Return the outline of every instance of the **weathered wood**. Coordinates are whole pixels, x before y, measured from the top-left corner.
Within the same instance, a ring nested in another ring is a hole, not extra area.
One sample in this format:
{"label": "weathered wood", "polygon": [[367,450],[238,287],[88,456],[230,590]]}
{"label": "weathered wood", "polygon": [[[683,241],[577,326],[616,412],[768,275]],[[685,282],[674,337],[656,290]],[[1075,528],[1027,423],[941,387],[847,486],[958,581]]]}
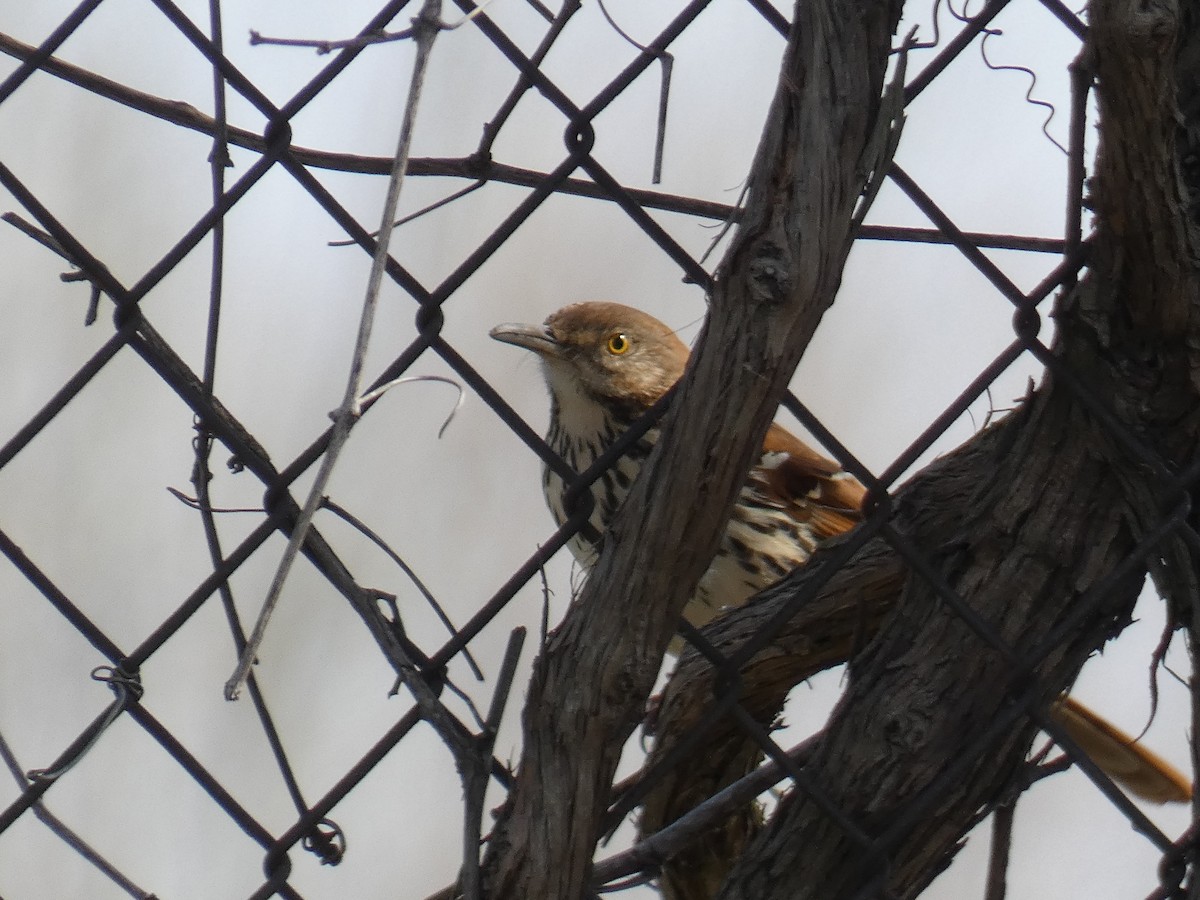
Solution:
{"label": "weathered wood", "polygon": [[[878,539],[867,545],[848,563],[840,567],[767,646],[739,671],[739,703],[759,724],[769,728],[780,712],[790,689],[826,668],[842,663],[877,632],[883,618],[893,609],[905,576],[905,567],[898,555]],[[724,715],[703,732],[694,754],[658,781],[643,806],[639,826],[642,836],[655,833],[754,769],[764,754],[733,715]],[[663,896],[671,900],[695,900],[713,897],[761,824],[757,811],[749,806],[728,817],[685,850],[663,864],[659,881]],[[657,716],[654,747],[645,767],[649,770],[688,737],[709,712],[719,693],[718,675],[704,657],[690,649],[682,655],[662,697]],[[822,560],[832,548],[827,548],[796,574],[705,630],[717,650],[729,657],[759,632],[789,596],[822,578]]]}
{"label": "weathered wood", "polygon": [[[760,836],[752,814],[737,815],[663,868],[663,895],[680,900],[849,897],[873,883],[899,897],[916,896],[948,862],[981,809],[1020,788],[1019,768],[1038,725],[1025,715],[981,751],[974,743],[1015,702],[1045,704],[1071,683],[1088,654],[1125,625],[1146,571],[1150,571],[1183,620],[1200,621],[1195,556],[1172,535],[1121,579],[1109,578],[1138,542],[1187,494],[1165,495],[1167,472],[1195,464],[1200,436],[1200,306],[1197,302],[1196,211],[1199,207],[1200,37],[1193,22],[1168,3],[1141,5],[1104,0],[1092,5],[1090,37],[1082,63],[1098,76],[1102,135],[1093,196],[1098,218],[1090,272],[1055,308],[1060,332],[1054,354],[1161,464],[1148,464],[1065,383],[1052,375],[1018,412],[925,471],[898,494],[893,525],[916,543],[943,582],[964,598],[1014,654],[997,651],[958,618],[924,579],[895,570],[897,559],[874,542],[797,614],[777,640],[740,671],[745,706],[762,724],[770,723],[791,687],[820,666],[838,662],[833,645],[812,659],[782,659],[811,650],[804,639],[818,633],[849,652],[851,645],[838,616],[859,601],[864,621],[872,621],[899,599],[900,607],[874,643],[854,661],[852,683],[815,748],[806,771],[876,846],[858,843],[801,791],[790,796]],[[644,806],[643,831],[659,829],[755,765],[761,754],[728,717],[707,733],[703,753],[664,780]],[[699,717],[714,685],[711,672],[695,654],[685,657],[664,697],[653,761],[664,756]],[[733,651],[812,577],[804,572],[708,629],[709,638]],[[1089,613],[1024,676],[1018,664],[1084,603]]]}
{"label": "weathered wood", "polygon": [[872,173],[884,70],[900,4],[894,0],[824,0],[796,4],[798,23],[786,51],[779,87],[750,179],[746,215],[713,292],[710,316],[656,447],[609,532],[589,581],[535,664],[523,720],[524,744],[515,787],[491,840],[485,864],[486,892],[490,898],[575,898],[584,896],[611,781],[622,746],[638,722],[681,609],[711,560],[734,499],[801,354],[825,309],[832,303],[851,242],[851,214]]}
{"label": "weathered wood", "polygon": [[[1071,683],[1089,654],[1123,627],[1147,570],[1185,615],[1199,620],[1194,555],[1172,538],[1118,576],[1113,574],[1178,497],[1162,496],[1167,474],[1196,461],[1200,430],[1195,161],[1196,123],[1176,113],[1194,113],[1195,28],[1172,3],[1094,2],[1085,60],[1100,82],[1101,148],[1093,184],[1097,226],[1088,276],[1057,303],[1055,357],[1074,377],[1057,371],[1010,417],[925,472],[898,496],[891,524],[920,549],[933,573],[987,624],[984,636],[968,625],[924,577],[899,571],[894,553],[874,543],[795,618],[782,637],[744,672],[751,711],[765,722],[806,668],[795,660],[812,652],[812,616],[824,616],[821,634],[846,636],[830,624],[852,609],[873,623],[902,576],[898,607],[854,663],[852,681],[806,767],[870,845],[866,846],[799,791],[789,797],[760,834],[746,817],[696,852],[722,854],[689,884],[668,874],[666,889],[686,898],[846,898],[875,883],[899,897],[916,896],[948,862],[978,812],[1013,790],[1037,723],[1024,713],[1042,707]],[[796,359],[837,288],[848,245],[849,213],[866,180],[887,44],[898,10],[893,4],[802,3],[752,178],[744,225],[723,267],[706,329],[663,436],[616,525],[593,577],[537,665],[525,719],[526,741],[519,782],[489,850],[490,897],[582,897],[609,782],[621,744],[634,726],[675,617],[706,564],[737,487]],[[731,731],[707,746],[705,763],[665,783],[646,805],[646,827],[662,825],[753,764],[755,752]],[[733,648],[784,598],[785,588],[714,625],[712,636]],[[666,694],[660,724],[664,749],[699,712],[682,680]],[[879,591],[849,599],[828,592],[857,578],[869,585],[873,565]],[[1118,431],[1150,449],[1149,464]],[[686,657],[679,676],[704,679]],[[1112,418],[1078,396],[1080,383]],[[1077,615],[1065,637],[1054,629]],[[998,718],[1012,726],[989,734]],[[1176,78],[1176,62],[1193,76]]]}
{"label": "weathered wood", "polygon": [[[977,812],[1019,785],[1018,770],[1037,726],[1026,717],[979,749],[977,740],[1015,701],[1049,699],[1071,683],[1087,656],[1126,623],[1149,563],[1142,559],[1123,577],[1112,577],[1140,538],[1163,517],[1166,471],[1195,461],[1199,434],[1196,357],[1198,326],[1196,242],[1176,147],[1176,59],[1178,12],[1172,5],[1105,0],[1092,5],[1087,62],[1098,74],[1102,144],[1093,185],[1098,218],[1090,273],[1058,304],[1056,356],[1115,419],[1164,463],[1157,472],[1081,399],[1063,374],[1052,375],[1018,412],[956,456],[968,465],[937,489],[925,475],[898,503],[896,525],[918,545],[939,577],[963,598],[1016,655],[996,651],[952,612],[923,578],[909,576],[896,613],[854,664],[852,681],[815,750],[808,771],[875,845],[862,847],[801,792],[794,793],[738,862],[719,896],[723,898],[835,898],[852,896],[876,880],[895,897],[914,897],[947,864]],[[1087,614],[1040,659],[1026,656],[1086,603]],[[1172,548],[1172,571],[1195,568],[1195,559]],[[1196,602],[1194,576],[1174,585],[1184,601]],[[1037,680],[1024,679],[1018,660],[1030,661]],[[962,493],[957,499],[944,490],[950,482]]]}

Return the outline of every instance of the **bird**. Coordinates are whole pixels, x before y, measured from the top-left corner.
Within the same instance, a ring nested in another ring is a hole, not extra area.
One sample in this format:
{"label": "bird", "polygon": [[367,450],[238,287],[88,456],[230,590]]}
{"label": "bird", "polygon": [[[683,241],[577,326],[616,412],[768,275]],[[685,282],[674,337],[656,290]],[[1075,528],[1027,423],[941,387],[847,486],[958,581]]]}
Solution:
{"label": "bird", "polygon": [[[543,324],[505,323],[490,329],[492,339],[534,352],[540,360],[551,401],[546,443],[577,473],[585,470],[676,383],[683,374],[691,351],[673,330],[648,313],[618,302],[590,301],[571,304],[551,313]],[[700,628],[804,564],[821,543],[851,530],[863,519],[864,486],[837,463],[821,455],[777,423],[772,423],[738,496],[713,560],[682,612],[685,620]],[[1192,787],[1188,777],[1074,699],[1062,697],[1050,707],[1055,721],[1113,778],[1139,797],[1155,802],[1190,802]],[[601,537],[624,500],[637,473],[661,434],[654,424],[590,485],[594,503],[587,523],[567,543],[584,570],[595,565]],[[554,519],[560,527],[567,521],[566,482],[549,464],[543,468],[543,492]],[[669,649],[678,653],[678,638]]]}
{"label": "bird", "polygon": [[[552,314],[543,325],[505,324],[491,329],[492,338],[533,351],[540,357],[551,396],[550,422],[546,442],[577,472],[583,471],[681,377],[690,350],[670,328],[645,312],[613,302],[585,302],[568,306]],[[697,628],[708,623],[726,607],[736,606],[803,563],[823,540],[848,530],[860,521],[864,489],[858,481],[778,425],[772,423],[764,441],[763,452],[742,489],[714,559],[685,608],[684,617]],[[571,551],[584,568],[590,568],[597,555],[599,539],[624,499],[635,475],[660,435],[655,425],[591,485],[594,503],[588,525],[570,541]],[[567,519],[564,480],[548,465],[543,471],[543,490],[555,521],[560,527]]]}

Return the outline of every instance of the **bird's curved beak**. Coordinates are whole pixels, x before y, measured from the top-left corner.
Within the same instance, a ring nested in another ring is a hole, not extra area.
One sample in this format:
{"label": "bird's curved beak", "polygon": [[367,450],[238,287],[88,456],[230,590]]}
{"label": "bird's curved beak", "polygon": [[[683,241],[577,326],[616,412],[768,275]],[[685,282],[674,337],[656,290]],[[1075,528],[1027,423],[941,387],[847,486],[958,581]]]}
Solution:
{"label": "bird's curved beak", "polygon": [[561,354],[561,347],[545,325],[534,325],[518,323],[504,323],[491,329],[489,334],[494,339],[533,351],[543,356],[556,357]]}

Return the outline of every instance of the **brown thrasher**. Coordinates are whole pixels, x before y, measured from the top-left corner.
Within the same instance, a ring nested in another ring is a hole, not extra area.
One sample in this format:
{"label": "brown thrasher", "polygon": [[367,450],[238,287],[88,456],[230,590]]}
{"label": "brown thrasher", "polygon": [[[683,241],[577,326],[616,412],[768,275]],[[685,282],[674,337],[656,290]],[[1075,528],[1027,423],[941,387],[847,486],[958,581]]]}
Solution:
{"label": "brown thrasher", "polygon": [[[677,381],[685,369],[690,351],[669,327],[642,311],[612,302],[589,302],[570,305],[550,315],[543,325],[502,324],[489,332],[494,339],[534,351],[541,360],[552,400],[546,442],[578,473],[585,469]],[[696,627],[708,623],[726,608],[737,607],[806,561],[821,541],[850,530],[860,521],[865,488],[837,464],[821,456],[777,424],[769,426],[761,457],[748,474],[714,558],[682,615]],[[1166,762],[1080,704],[1064,696],[1052,709],[1057,720],[1108,774],[1138,796],[1156,803],[1191,800],[1191,782]],[[595,562],[599,536],[607,527],[660,433],[655,425],[591,485],[594,504],[587,527],[569,542],[575,558],[587,569]],[[543,472],[543,487],[551,512],[560,527],[567,519],[563,480],[547,466]]]}

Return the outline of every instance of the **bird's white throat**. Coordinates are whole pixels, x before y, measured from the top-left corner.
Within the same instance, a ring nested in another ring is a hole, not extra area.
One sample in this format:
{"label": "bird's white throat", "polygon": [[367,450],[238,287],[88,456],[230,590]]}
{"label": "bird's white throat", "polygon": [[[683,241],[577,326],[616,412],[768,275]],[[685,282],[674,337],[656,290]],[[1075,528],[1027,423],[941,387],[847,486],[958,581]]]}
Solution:
{"label": "bird's white throat", "polygon": [[611,439],[611,425],[604,406],[584,389],[575,370],[569,364],[557,360],[545,359],[543,365],[546,381],[558,410],[559,423],[563,432],[594,445],[602,443],[606,433]]}

